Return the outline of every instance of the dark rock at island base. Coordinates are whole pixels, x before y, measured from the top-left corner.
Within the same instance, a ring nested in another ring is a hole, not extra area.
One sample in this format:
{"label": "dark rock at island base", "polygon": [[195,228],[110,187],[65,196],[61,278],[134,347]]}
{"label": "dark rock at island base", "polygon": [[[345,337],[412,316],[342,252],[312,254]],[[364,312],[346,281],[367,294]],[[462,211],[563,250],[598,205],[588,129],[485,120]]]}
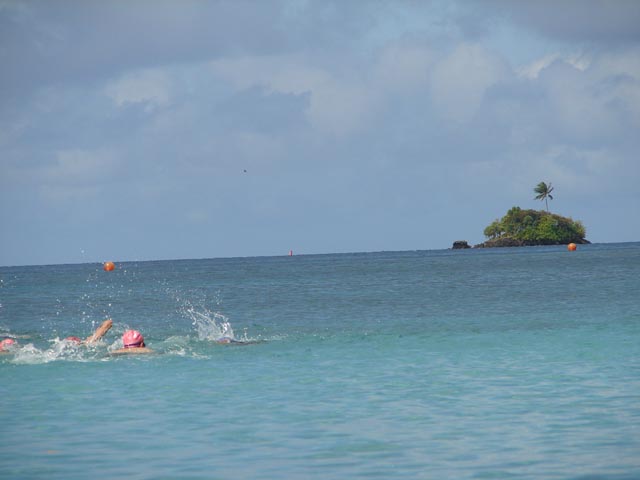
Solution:
{"label": "dark rock at island base", "polygon": [[[485,242],[474,246],[474,248],[486,248],[509,247],[539,246],[550,245],[561,245],[568,244],[564,242],[551,242],[537,241],[539,242],[518,240],[511,238],[506,237],[502,238],[498,238],[489,240]],[[568,243],[583,244],[589,244],[592,243],[585,239],[578,239]]]}
{"label": "dark rock at island base", "polygon": [[466,249],[471,248],[467,241],[454,241],[453,244],[452,249]]}

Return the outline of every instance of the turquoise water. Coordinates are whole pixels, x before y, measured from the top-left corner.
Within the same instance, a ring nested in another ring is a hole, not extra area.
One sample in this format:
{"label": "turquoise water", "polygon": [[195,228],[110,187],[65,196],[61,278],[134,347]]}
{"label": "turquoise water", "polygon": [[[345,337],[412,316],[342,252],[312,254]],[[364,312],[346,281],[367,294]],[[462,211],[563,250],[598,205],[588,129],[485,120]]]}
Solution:
{"label": "turquoise water", "polygon": [[[16,336],[20,346],[12,355],[0,355],[0,478],[265,479],[405,478],[410,479],[640,479],[640,243],[579,246],[575,253],[560,247],[450,251],[429,251],[119,263],[115,272],[104,272],[99,264],[0,268],[0,336]],[[134,357],[110,357],[126,328],[140,329],[154,355]],[[109,316],[115,325],[99,345],[89,348],[71,346],[59,339],[72,335],[84,337]],[[220,345],[214,341],[224,334],[256,344]]]}

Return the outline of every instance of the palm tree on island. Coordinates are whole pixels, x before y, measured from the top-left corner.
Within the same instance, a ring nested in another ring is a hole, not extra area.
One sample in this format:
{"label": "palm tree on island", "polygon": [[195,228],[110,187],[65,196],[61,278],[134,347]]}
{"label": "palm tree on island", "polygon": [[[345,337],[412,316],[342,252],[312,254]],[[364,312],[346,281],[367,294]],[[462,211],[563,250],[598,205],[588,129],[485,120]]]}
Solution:
{"label": "palm tree on island", "polygon": [[547,212],[549,212],[548,206],[548,202],[547,198],[553,200],[551,193],[554,189],[551,183],[547,185],[545,182],[541,182],[534,188],[534,192],[538,195],[534,198],[537,200],[544,200],[545,202]]}
{"label": "palm tree on island", "polygon": [[[540,182],[534,189],[537,200],[545,200],[547,210],[522,209],[517,206],[511,207],[503,217],[494,221],[484,229],[484,234],[487,240],[475,247],[512,247],[550,245],[586,244],[590,243],[586,238],[586,229],[580,221],[575,221],[570,217],[564,217],[557,214],[550,214],[548,207],[548,199],[553,199],[552,193],[553,187],[550,183]],[[469,248],[466,241],[455,241],[453,248]]]}

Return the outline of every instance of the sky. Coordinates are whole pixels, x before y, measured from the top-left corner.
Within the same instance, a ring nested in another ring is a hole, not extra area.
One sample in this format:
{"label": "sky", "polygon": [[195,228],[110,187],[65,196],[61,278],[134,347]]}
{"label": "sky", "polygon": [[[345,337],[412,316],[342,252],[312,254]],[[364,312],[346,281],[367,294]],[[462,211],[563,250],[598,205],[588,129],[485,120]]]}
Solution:
{"label": "sky", "polygon": [[554,185],[550,211],[583,222],[590,242],[640,241],[640,2],[633,0],[444,1],[244,0],[0,1],[0,266],[274,255],[444,249],[459,239],[474,244],[484,241],[483,229],[513,206],[543,209],[532,190],[541,180]]}

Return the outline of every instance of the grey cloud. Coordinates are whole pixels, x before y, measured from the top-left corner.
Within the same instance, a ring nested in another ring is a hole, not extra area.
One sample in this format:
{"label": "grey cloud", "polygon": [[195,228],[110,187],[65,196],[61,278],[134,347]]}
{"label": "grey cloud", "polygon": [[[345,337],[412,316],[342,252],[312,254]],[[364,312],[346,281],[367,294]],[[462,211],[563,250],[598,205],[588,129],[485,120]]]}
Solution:
{"label": "grey cloud", "polygon": [[629,44],[636,44],[640,42],[640,2],[633,0],[567,0],[559,1],[549,0],[527,1],[493,0],[480,0],[475,8],[482,17],[502,17],[506,20],[515,22],[552,39],[579,43],[620,45]]}
{"label": "grey cloud", "polygon": [[197,61],[244,51],[257,53],[290,48],[286,32],[280,26],[278,3],[238,1],[202,2],[194,0],[176,2],[165,0],[156,1],[110,2],[92,0],[84,2],[69,1],[53,2],[31,2],[24,4],[8,4],[0,10],[0,22],[2,34],[2,46],[0,58],[4,72],[0,86],[5,91],[16,92],[28,87],[71,81],[88,81],[115,75],[128,68]]}
{"label": "grey cloud", "polygon": [[7,2],[0,10],[0,65],[3,70],[0,86],[5,95],[23,93],[34,87],[70,82],[84,82],[116,76],[127,69],[190,63],[237,55],[262,55],[276,52],[280,54],[305,50],[320,55],[352,45],[377,23],[384,12],[378,5],[384,2],[371,2],[367,4],[331,1],[302,3],[288,0],[255,1],[241,0],[203,1],[139,0],[132,2],[91,0],[83,1],[63,0],[59,1]]}

